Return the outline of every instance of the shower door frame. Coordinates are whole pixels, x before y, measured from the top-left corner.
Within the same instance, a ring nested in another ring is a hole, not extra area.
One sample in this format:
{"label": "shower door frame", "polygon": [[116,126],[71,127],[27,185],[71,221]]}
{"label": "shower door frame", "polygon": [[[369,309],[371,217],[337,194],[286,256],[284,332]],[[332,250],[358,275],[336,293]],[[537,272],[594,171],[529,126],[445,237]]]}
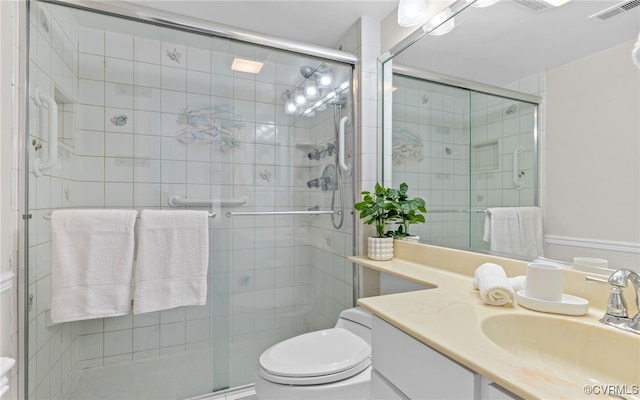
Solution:
{"label": "shower door frame", "polygon": [[[359,121],[356,117],[359,104],[355,82],[357,82],[356,69],[360,59],[356,56],[343,51],[300,42],[215,23],[200,19],[172,14],[164,11],[131,4],[127,8],[116,6],[109,2],[100,2],[81,0],[36,0],[39,2],[77,9],[182,31],[272,48],[275,50],[286,51],[304,56],[310,56],[351,65],[352,71],[349,91],[352,103],[352,130],[354,134],[353,146],[358,146],[357,133],[359,129]],[[29,201],[30,158],[28,153],[29,145],[29,123],[28,119],[30,82],[29,60],[30,48],[31,3],[35,0],[26,0],[23,19],[25,26],[21,31],[20,46],[25,49],[19,61],[24,67],[23,83],[24,87],[22,104],[26,107],[20,125],[20,130],[24,137],[23,165],[24,169],[24,206],[23,219],[24,223],[20,248],[23,252],[24,271],[20,278],[19,287],[23,289],[23,296],[18,300],[19,324],[22,329],[20,351],[21,357],[19,377],[19,391],[24,391],[22,398],[28,398],[29,325],[28,311],[30,294],[28,289],[29,275],[29,220],[33,218],[30,212]],[[352,263],[352,300],[355,304],[359,291],[358,269]],[[354,253],[356,248],[356,231],[351,231],[351,253]],[[346,201],[354,202],[353,198]],[[352,182],[355,188],[356,181]]]}

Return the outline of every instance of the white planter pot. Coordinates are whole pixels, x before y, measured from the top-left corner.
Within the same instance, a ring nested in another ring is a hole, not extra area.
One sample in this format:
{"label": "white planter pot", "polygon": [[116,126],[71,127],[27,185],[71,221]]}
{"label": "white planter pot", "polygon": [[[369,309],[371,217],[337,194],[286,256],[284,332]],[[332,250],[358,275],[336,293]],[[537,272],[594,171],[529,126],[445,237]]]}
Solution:
{"label": "white planter pot", "polygon": [[385,237],[381,238],[377,237],[368,237],[367,249],[369,258],[375,260],[391,260],[393,257],[393,237]]}

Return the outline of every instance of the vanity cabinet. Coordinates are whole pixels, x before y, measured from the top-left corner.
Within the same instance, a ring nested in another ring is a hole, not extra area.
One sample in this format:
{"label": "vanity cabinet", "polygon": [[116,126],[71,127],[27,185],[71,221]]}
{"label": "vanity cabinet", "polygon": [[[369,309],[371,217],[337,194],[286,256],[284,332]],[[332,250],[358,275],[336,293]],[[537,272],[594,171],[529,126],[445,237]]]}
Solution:
{"label": "vanity cabinet", "polygon": [[[372,352],[373,370],[389,382],[383,382],[394,386],[406,397],[396,397],[402,399],[475,399],[476,374],[470,370],[427,346],[379,318],[374,316],[372,324]],[[372,399],[385,397],[376,397],[376,390],[372,386]],[[377,384],[381,384],[379,377]]]}
{"label": "vanity cabinet", "polygon": [[436,399],[441,400],[452,399],[497,400],[515,400],[519,398],[494,383],[426,345],[374,315],[372,323],[372,360],[373,364],[371,394],[371,400],[421,400]]}

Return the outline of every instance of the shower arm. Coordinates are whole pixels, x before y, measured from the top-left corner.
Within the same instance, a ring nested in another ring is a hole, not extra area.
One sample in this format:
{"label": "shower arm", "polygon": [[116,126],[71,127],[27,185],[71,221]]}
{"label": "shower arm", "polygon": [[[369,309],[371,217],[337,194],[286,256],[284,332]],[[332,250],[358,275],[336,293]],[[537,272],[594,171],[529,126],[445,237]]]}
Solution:
{"label": "shower arm", "polygon": [[339,125],[338,136],[339,145],[338,146],[338,161],[339,167],[346,175],[350,175],[351,171],[350,167],[346,164],[345,145],[345,126],[349,118],[345,116],[341,118]]}

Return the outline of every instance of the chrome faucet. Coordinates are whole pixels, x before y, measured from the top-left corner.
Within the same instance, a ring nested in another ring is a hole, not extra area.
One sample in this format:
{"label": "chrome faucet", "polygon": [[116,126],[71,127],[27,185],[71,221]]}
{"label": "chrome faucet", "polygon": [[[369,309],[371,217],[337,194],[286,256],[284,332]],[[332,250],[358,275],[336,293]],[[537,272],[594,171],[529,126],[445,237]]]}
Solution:
{"label": "chrome faucet", "polygon": [[[607,281],[612,286],[605,314],[600,320],[602,323],[627,331],[640,334],[640,276],[635,272],[628,269],[620,269],[613,272]],[[627,287],[628,281],[631,281],[635,289],[635,296],[636,305],[639,311],[634,317],[629,318],[627,312],[627,306],[622,292],[622,288]],[[593,282],[601,282],[602,280],[595,278],[587,277],[587,280]]]}

